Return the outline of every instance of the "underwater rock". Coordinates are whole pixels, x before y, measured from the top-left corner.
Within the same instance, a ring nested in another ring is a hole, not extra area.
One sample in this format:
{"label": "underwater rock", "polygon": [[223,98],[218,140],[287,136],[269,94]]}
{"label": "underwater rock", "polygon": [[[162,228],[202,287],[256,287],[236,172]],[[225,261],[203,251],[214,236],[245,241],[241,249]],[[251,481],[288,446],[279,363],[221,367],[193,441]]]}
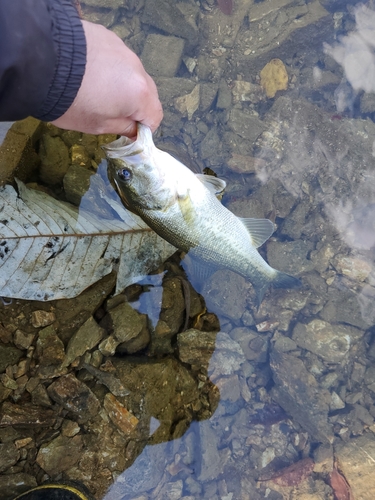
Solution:
{"label": "underwater rock", "polygon": [[305,273],[313,269],[314,265],[312,261],[308,259],[308,255],[311,249],[311,244],[302,240],[299,240],[287,242],[283,242],[272,240],[267,243],[267,259],[269,264],[273,267],[281,270],[292,275],[297,273],[300,274]]}
{"label": "underwater rock", "polygon": [[[143,14],[141,19],[142,23],[148,24],[155,27],[165,33],[178,36],[184,38],[188,41],[190,46],[194,46],[198,41],[198,30],[194,18],[198,11],[197,7],[190,12],[188,11],[184,14],[183,10],[179,8],[179,5],[173,0],[146,0]],[[160,55],[164,52],[160,52],[158,58],[160,62],[161,59]]]}
{"label": "underwater rock", "polygon": [[[146,70],[151,76],[160,77],[168,77],[170,78],[175,76],[181,64],[185,43],[183,39],[172,36],[166,36],[158,34],[149,34],[146,40],[141,57],[142,62]],[[168,57],[160,57],[160,54],[168,54]]]}
{"label": "underwater rock", "polygon": [[247,297],[250,286],[246,280],[241,276],[229,270],[219,270],[212,275],[205,283],[202,292],[208,308],[218,314],[223,314],[229,318],[235,320],[240,320],[246,307]]}
{"label": "underwater rock", "polygon": [[192,92],[189,94],[179,97],[175,99],[175,109],[185,116],[187,115],[188,120],[191,120],[195,112],[198,109],[200,100],[200,85],[196,85]]}
{"label": "underwater rock", "polygon": [[302,360],[290,354],[271,351],[271,367],[273,374],[275,385],[271,392],[272,396],[284,410],[294,418],[311,436],[313,440],[325,443],[331,443],[333,440],[333,434],[331,426],[328,422],[329,403],[331,399],[330,393],[326,390],[320,387],[313,375],[307,371]]}
{"label": "underwater rock", "polygon": [[340,363],[347,355],[349,351],[358,340],[362,338],[365,333],[361,330],[347,325],[339,324],[331,324],[319,319],[315,319],[307,324],[297,323],[293,331],[292,338],[299,347],[306,349],[321,357],[326,363]]}
{"label": "underwater rock", "polygon": [[375,455],[375,440],[372,433],[368,433],[359,437],[354,437],[347,442],[338,441],[335,447],[335,457],[337,460],[341,471],[352,490],[353,498],[357,498],[363,500],[372,500],[375,494],[375,480],[373,472],[373,461],[372,459]]}

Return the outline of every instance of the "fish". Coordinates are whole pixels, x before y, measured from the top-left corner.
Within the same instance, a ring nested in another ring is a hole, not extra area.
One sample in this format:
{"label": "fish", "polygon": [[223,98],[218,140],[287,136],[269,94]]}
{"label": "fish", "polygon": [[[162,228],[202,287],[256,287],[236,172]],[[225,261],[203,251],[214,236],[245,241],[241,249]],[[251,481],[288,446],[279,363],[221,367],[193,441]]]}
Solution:
{"label": "fish", "polygon": [[151,129],[141,123],[137,124],[137,136],[134,141],[124,136],[103,146],[108,162],[108,178],[117,191],[127,209],[141,217],[146,224],[165,240],[188,255],[202,276],[208,275],[218,269],[228,269],[237,273],[249,280],[256,292],[258,307],[262,301],[265,293],[271,285],[277,288],[292,288],[302,285],[298,278],[272,268],[262,257],[257,249],[274,233],[274,225],[269,219],[239,218],[228,209],[217,199],[227,186],[224,180],[208,175],[196,174],[168,153],[159,149],[154,145]]}

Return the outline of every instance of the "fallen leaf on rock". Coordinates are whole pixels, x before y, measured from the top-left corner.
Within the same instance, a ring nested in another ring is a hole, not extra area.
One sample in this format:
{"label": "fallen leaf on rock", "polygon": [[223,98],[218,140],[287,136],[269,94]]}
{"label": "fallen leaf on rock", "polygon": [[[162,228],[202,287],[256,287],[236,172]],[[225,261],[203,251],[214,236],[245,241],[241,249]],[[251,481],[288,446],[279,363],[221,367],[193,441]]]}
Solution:
{"label": "fallen leaf on rock", "polygon": [[335,500],[355,500],[351,490],[350,486],[343,475],[338,472],[337,468],[334,468],[329,476],[329,483],[334,493]]}
{"label": "fallen leaf on rock", "polygon": [[[82,199],[79,211],[75,206],[54,199],[46,193],[27,188],[22,182],[18,181],[18,192],[10,185],[0,186],[0,296],[4,297],[43,301],[74,297],[106,275],[116,269],[117,273],[116,293],[120,293],[125,287],[137,281],[156,268],[175,252],[174,248],[154,233],[141,219],[124,208],[117,194],[108,182],[105,161],[91,177],[90,189]],[[101,219],[95,212],[95,199],[104,201],[106,212]]]}
{"label": "fallen leaf on rock", "polygon": [[288,75],[284,63],[279,59],[273,59],[260,71],[260,82],[261,86],[265,91],[268,98],[273,98],[278,90],[286,90],[288,86]]}

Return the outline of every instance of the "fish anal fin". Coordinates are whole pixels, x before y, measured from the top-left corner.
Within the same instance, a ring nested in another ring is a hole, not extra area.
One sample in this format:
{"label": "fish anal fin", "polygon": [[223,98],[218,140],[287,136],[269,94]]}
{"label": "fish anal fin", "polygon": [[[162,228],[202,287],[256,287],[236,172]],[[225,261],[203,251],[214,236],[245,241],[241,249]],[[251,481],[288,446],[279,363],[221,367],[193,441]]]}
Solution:
{"label": "fish anal fin", "polygon": [[274,231],[274,224],[268,219],[242,218],[238,217],[242,224],[245,226],[251,237],[253,245],[257,248],[261,246],[265,241],[267,241]]}
{"label": "fish anal fin", "polygon": [[223,180],[219,178],[215,177],[211,175],[200,174],[196,174],[196,176],[209,191],[217,197],[221,197],[226,187],[226,182]]}

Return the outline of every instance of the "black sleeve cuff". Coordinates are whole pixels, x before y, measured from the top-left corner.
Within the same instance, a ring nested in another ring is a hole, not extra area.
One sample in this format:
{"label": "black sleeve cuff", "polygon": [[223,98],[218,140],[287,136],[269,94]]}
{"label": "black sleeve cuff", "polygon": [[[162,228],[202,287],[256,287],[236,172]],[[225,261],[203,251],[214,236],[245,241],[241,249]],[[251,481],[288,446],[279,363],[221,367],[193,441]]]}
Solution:
{"label": "black sleeve cuff", "polygon": [[44,121],[52,121],[63,115],[72,104],[78,92],[84,75],[86,63],[86,41],[83,27],[76,9],[71,0],[51,0],[48,2],[52,23],[52,35],[57,57],[56,65],[54,75],[48,91],[47,96],[40,109],[33,116]]}

